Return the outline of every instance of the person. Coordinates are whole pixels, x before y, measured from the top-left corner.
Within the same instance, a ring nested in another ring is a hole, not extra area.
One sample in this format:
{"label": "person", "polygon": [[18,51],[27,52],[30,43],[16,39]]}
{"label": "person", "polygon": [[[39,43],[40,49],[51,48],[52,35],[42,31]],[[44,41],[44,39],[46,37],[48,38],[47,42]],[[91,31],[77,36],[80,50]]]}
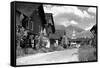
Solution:
{"label": "person", "polygon": [[33,49],[34,47],[34,36],[32,34],[31,41],[31,45]]}
{"label": "person", "polygon": [[55,40],[54,46],[57,47],[58,45],[58,40]]}
{"label": "person", "polygon": [[68,39],[65,33],[64,34],[62,38],[62,44],[64,48],[67,48],[67,46],[69,43]]}
{"label": "person", "polygon": [[50,48],[50,40],[47,38],[46,37],[44,42],[46,43],[46,47],[45,45],[46,48]]}
{"label": "person", "polygon": [[34,39],[34,49],[36,49],[37,51],[39,44],[39,36],[37,34]]}
{"label": "person", "polygon": [[76,47],[79,48],[80,46],[80,44],[77,44]]}

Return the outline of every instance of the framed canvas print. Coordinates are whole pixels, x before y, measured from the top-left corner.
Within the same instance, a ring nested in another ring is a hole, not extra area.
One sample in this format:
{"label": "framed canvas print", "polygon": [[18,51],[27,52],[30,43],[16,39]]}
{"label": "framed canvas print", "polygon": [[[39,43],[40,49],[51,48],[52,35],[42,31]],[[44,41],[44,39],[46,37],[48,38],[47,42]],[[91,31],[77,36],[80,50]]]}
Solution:
{"label": "framed canvas print", "polygon": [[14,1],[12,2],[11,3],[11,66],[26,66],[41,65],[60,64],[74,63],[93,62],[97,62],[98,58],[97,57],[97,47],[98,35],[97,28],[98,24],[97,22],[98,10],[97,6],[87,5],[80,5],[64,4],[48,3],[30,2]]}

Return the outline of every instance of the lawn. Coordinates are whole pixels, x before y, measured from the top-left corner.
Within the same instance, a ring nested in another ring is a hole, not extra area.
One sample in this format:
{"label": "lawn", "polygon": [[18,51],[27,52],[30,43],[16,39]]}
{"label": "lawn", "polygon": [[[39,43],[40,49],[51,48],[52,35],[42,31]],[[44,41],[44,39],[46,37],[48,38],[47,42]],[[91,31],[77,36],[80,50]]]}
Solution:
{"label": "lawn", "polygon": [[26,56],[31,55],[33,55],[39,53],[45,53],[49,52],[58,51],[64,50],[65,49],[61,46],[57,46],[59,47],[47,48],[41,48],[36,50],[31,48],[28,48],[24,49],[26,48],[17,47],[16,52],[16,54],[17,58]]}
{"label": "lawn", "polygon": [[79,48],[79,61],[96,61],[97,59],[96,52],[96,48],[85,46],[86,47]]}

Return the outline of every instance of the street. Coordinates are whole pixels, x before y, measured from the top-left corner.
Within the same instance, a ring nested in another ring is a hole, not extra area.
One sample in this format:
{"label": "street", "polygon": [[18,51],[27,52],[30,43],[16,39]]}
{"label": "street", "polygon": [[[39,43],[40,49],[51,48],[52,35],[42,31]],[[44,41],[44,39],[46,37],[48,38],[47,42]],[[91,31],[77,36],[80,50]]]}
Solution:
{"label": "street", "polygon": [[72,48],[74,49],[68,49],[61,51],[57,51],[45,53],[40,53],[28,56],[19,58],[17,58],[16,63],[18,65],[23,65],[36,64],[42,64],[51,63],[55,63],[68,62],[79,61],[78,56],[78,49],[76,48]]}

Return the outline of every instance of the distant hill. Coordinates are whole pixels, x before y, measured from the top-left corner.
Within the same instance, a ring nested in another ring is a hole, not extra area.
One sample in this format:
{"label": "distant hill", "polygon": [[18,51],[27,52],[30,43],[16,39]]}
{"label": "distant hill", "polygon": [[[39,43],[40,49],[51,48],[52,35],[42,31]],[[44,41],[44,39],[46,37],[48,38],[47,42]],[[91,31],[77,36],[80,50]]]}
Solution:
{"label": "distant hill", "polygon": [[73,32],[74,30],[76,36],[77,34],[82,32],[83,31],[85,30],[77,26],[71,25],[67,27],[66,28],[65,32],[66,30],[66,36],[70,38],[72,38]]}
{"label": "distant hill", "polygon": [[81,32],[85,30],[79,27],[74,25],[70,25],[66,27],[63,25],[55,25],[56,30],[64,30],[69,31],[73,31],[73,29],[77,32]]}
{"label": "distant hill", "polygon": [[67,28],[65,26],[61,25],[55,25],[55,29],[58,30],[65,30]]}
{"label": "distant hill", "polygon": [[78,38],[86,37],[91,38],[93,37],[93,35],[89,30],[85,30],[87,31],[84,31],[78,34],[77,35]]}
{"label": "distant hill", "polygon": [[55,33],[49,35],[49,38],[52,39],[59,39],[63,36],[65,31],[63,30],[56,30]]}
{"label": "distant hill", "polygon": [[67,26],[69,27],[65,27],[62,25],[57,25],[56,28],[57,31],[56,32],[52,37],[62,36],[63,35],[63,31],[64,29],[66,31],[66,35],[68,38],[72,38],[73,31],[75,31],[75,35],[77,35],[74,37],[79,38],[86,37],[90,38],[94,36],[93,35],[89,30],[85,30],[77,26],[71,25]]}
{"label": "distant hill", "polygon": [[66,31],[70,31],[73,32],[73,30],[76,32],[80,33],[81,32],[85,30],[77,26],[73,25],[68,25],[70,26],[66,27]]}
{"label": "distant hill", "polygon": [[90,30],[90,31],[95,33],[96,35],[97,33],[97,24],[95,24]]}

